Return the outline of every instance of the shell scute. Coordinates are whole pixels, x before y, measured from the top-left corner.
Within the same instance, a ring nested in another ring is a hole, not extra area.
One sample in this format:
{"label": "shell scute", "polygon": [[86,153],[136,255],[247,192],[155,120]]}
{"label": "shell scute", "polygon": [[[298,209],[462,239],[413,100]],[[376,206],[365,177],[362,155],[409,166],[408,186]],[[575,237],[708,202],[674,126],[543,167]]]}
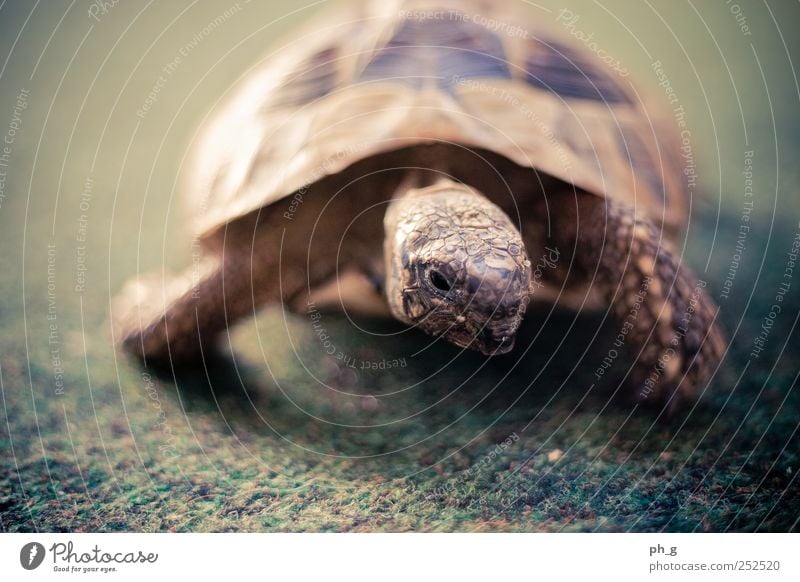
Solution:
{"label": "shell scute", "polygon": [[496,34],[484,27],[450,13],[449,18],[429,19],[409,19],[401,22],[395,33],[385,45],[377,50],[360,76],[358,81],[375,81],[391,79],[418,89],[434,85],[445,91],[452,91],[452,87],[462,78],[511,78],[503,43]]}
{"label": "shell scute", "polygon": [[623,103],[629,105],[633,103],[628,93],[616,79],[595,60],[565,45],[549,40],[532,40],[526,60],[526,81],[533,86],[553,93],[564,99],[587,99],[612,104]]}
{"label": "shell scute", "polygon": [[[380,2],[338,4],[276,58],[257,68],[208,127],[195,152],[195,166],[186,175],[190,207],[199,211],[196,229],[200,237],[211,237],[229,223],[307,189],[327,177],[345,172],[360,161],[397,150],[436,143],[483,149],[502,156],[526,170],[531,168],[591,193],[621,201],[674,228],[685,222],[688,194],[674,117],[662,107],[644,100],[629,87],[631,83],[580,46],[557,40],[534,24],[524,24],[526,37],[510,35],[481,22],[526,23],[517,3],[470,0],[387,0]],[[443,5],[445,18],[404,18],[405,8],[419,6],[431,11]],[[440,171],[447,172],[447,160],[440,156],[430,161]],[[481,14],[484,18],[476,22],[470,14]]]}

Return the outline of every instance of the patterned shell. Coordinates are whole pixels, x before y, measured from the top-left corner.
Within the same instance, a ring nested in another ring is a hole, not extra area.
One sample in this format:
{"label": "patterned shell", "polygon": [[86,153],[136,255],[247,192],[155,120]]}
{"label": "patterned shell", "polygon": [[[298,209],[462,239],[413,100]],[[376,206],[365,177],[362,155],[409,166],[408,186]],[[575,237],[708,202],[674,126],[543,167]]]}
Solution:
{"label": "patterned shell", "polygon": [[679,227],[686,220],[687,194],[679,157],[680,146],[675,123],[660,104],[646,103],[628,80],[578,44],[560,39],[525,20],[535,11],[520,0],[385,0],[337,4],[253,70],[208,126],[195,151],[195,165],[189,175],[189,204],[198,211],[197,233],[202,237],[246,214],[280,200],[366,157],[411,145],[444,141],[494,151],[525,167],[535,168],[593,193],[621,200],[668,227]]}

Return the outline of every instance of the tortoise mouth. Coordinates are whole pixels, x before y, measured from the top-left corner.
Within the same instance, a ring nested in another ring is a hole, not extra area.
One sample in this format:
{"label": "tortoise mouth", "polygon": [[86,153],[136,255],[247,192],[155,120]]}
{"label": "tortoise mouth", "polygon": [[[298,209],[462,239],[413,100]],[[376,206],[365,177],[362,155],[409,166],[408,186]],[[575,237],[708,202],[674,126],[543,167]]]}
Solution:
{"label": "tortoise mouth", "polygon": [[431,302],[422,301],[416,317],[409,317],[409,322],[428,334],[442,339],[458,347],[477,351],[487,356],[503,355],[512,351],[515,346],[516,334],[521,323],[524,307],[515,310],[514,315],[499,319],[488,317],[486,313],[467,312],[460,315],[454,313],[452,305],[440,300]]}
{"label": "tortoise mouth", "polygon": [[466,330],[461,329],[448,331],[443,336],[447,341],[459,347],[477,351],[487,356],[493,356],[506,354],[513,350],[515,346],[515,334],[509,333],[495,334],[488,330],[484,330],[478,333],[471,333]]}
{"label": "tortoise mouth", "polygon": [[513,350],[515,343],[515,336],[504,335],[499,337],[489,335],[486,337],[481,339],[481,341],[477,343],[477,347],[484,355],[491,356],[506,354]]}

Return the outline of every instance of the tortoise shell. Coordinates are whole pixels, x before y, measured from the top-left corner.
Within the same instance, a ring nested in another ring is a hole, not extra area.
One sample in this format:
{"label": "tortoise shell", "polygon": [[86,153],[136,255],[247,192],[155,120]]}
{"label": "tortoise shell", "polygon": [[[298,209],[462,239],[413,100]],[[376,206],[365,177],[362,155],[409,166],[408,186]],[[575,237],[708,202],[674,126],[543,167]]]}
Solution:
{"label": "tortoise shell", "polygon": [[199,237],[208,238],[223,225],[291,195],[368,157],[405,147],[439,141],[493,151],[524,167],[533,168],[595,194],[619,200],[668,228],[680,227],[686,219],[687,193],[678,156],[680,145],[674,122],[663,107],[646,102],[631,82],[581,46],[563,40],[524,18],[532,11],[519,2],[425,0],[337,3],[273,56],[254,68],[208,125],[197,145],[187,190]]}

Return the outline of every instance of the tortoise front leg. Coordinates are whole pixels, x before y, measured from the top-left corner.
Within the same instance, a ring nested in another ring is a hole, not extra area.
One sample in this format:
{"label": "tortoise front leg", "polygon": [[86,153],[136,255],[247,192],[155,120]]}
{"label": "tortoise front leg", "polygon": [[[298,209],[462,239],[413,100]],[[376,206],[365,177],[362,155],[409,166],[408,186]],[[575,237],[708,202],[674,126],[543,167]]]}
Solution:
{"label": "tortoise front leg", "polygon": [[160,366],[189,364],[198,360],[202,352],[213,353],[219,335],[239,320],[254,314],[259,307],[268,302],[278,302],[294,298],[305,288],[306,279],[298,273],[286,270],[280,277],[277,253],[270,252],[252,256],[248,249],[233,248],[221,258],[209,257],[177,277],[152,275],[129,282],[115,301],[112,311],[116,340],[124,350],[141,359],[147,365]]}
{"label": "tortoise front leg", "polygon": [[[381,198],[380,182],[365,180],[345,189],[348,178],[338,181],[321,183],[310,188],[288,218],[289,202],[276,204],[238,220],[208,241],[217,251],[177,279],[165,283],[161,277],[151,277],[129,284],[112,308],[118,340],[126,350],[150,364],[197,361],[201,351],[210,349],[219,335],[243,317],[252,315],[265,303],[281,303],[289,308],[305,312],[309,294],[333,278],[339,267],[343,272],[349,265],[364,265],[369,257],[379,252],[382,235],[382,216],[372,213],[361,215],[360,209]],[[342,192],[332,199],[329,192]]]}
{"label": "tortoise front leg", "polygon": [[570,193],[571,205],[576,211],[560,229],[575,245],[575,261],[593,288],[600,292],[610,306],[625,343],[636,359],[629,376],[637,401],[667,403],[672,411],[682,399],[695,398],[711,379],[725,350],[726,342],[716,318],[717,308],[707,293],[705,282],[698,280],[687,267],[679,262],[670,244],[652,222],[635,217],[633,209],[592,195]]}

